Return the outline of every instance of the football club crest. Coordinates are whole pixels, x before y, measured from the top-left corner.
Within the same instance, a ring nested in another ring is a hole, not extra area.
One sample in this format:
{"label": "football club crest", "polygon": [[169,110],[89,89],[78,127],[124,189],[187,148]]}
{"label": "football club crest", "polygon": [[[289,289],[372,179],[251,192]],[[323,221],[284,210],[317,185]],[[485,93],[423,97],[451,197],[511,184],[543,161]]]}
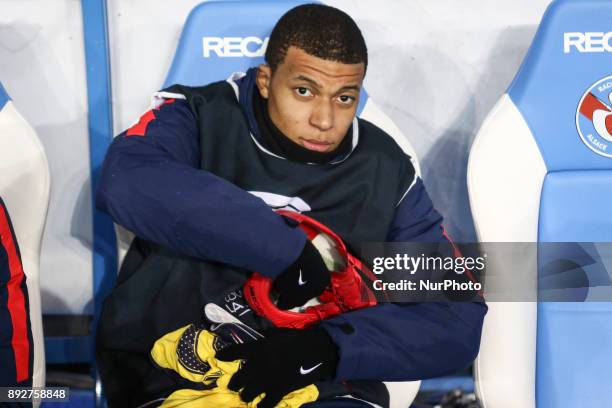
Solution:
{"label": "football club crest", "polygon": [[596,82],[585,92],[580,101],[576,114],[576,124],[578,132],[585,145],[598,154],[607,157],[612,157],[612,76],[609,76]]}

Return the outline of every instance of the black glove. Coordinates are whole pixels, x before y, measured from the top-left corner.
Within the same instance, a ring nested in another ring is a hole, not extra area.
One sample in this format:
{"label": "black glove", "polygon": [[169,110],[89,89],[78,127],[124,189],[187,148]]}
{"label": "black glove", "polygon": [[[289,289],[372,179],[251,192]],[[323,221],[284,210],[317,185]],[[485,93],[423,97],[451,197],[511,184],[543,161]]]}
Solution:
{"label": "black glove", "polygon": [[294,307],[302,305],[310,299],[320,295],[329,284],[331,279],[330,272],[327,268],[320,254],[311,242],[307,240],[301,254],[296,261],[278,276],[273,283],[273,288],[280,294],[276,305],[281,309],[290,309]]}
{"label": "black glove", "polygon": [[230,346],[221,350],[216,353],[216,358],[223,361],[246,360],[240,369],[232,377],[228,385],[229,389],[240,393],[241,399],[246,402],[250,402],[262,393],[266,394],[264,399],[258,404],[258,408],[273,408],[284,396],[293,391],[314,383],[320,379],[334,377],[338,361],[338,352],[337,347],[323,328],[314,328],[301,330],[293,329],[273,329],[267,332],[267,337],[253,342]]}

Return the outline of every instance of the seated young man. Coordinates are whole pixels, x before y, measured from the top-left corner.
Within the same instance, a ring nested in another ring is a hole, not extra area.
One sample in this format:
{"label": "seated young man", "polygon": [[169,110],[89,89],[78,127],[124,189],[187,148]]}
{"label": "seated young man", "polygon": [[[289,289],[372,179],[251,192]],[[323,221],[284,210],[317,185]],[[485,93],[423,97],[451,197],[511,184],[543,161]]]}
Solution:
{"label": "seated young man", "polygon": [[[352,19],[338,9],[321,5],[301,5],[287,12],[275,26],[269,40],[265,64],[224,81],[198,87],[175,85],[156,94],[155,107],[113,141],[104,163],[96,205],[137,236],[122,265],[117,286],[106,301],[98,330],[98,355],[104,386],[111,406],[134,406],[168,396],[173,390],[199,386],[164,372],[150,362],[149,354],[154,342],[165,334],[202,319],[202,307],[215,302],[254,329],[270,328],[271,323],[250,311],[240,289],[253,270],[273,279],[280,308],[289,309],[319,295],[331,279],[320,255],[302,232],[273,210],[290,207],[323,223],[339,235],[350,248],[359,249],[362,242],[405,241],[446,241],[439,214],[435,210],[409,158],[388,134],[355,114],[367,66],[367,50],[362,34]],[[485,303],[429,303],[387,303],[335,316],[308,330],[268,330],[266,338],[248,345],[248,352],[238,345],[221,354],[221,358],[247,360],[228,385],[247,402],[265,392],[260,408],[273,407],[288,392],[316,382],[320,399],[311,406],[369,406],[365,400],[385,407],[389,398],[382,381],[416,380],[450,373],[468,365],[478,353]],[[347,394],[359,399],[341,400],[329,398]]]}

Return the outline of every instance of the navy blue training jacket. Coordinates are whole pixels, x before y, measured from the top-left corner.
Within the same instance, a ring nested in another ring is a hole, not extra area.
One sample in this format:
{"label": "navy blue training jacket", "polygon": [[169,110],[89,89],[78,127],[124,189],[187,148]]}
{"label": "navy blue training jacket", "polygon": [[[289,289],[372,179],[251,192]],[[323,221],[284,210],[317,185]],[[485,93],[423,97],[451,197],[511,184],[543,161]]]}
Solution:
{"label": "navy blue training jacket", "polygon": [[[218,176],[199,168],[198,161],[200,154],[198,122],[185,100],[171,93],[160,93],[163,103],[141,117],[139,123],[116,137],[109,149],[102,171],[96,198],[98,208],[110,214],[114,221],[145,239],[162,245],[187,256],[221,262],[259,272],[274,278],[293,262],[301,252],[306,237],[301,231],[290,228],[259,198]],[[449,374],[465,367],[476,357],[479,348],[482,324],[487,308],[484,303],[461,302],[425,303],[388,303],[344,314],[324,321],[323,325],[339,348],[340,356],[336,380],[369,379],[397,381],[422,379]],[[399,203],[387,235],[388,242],[446,242],[448,238],[442,226],[442,217],[434,208],[421,179],[416,177]],[[253,91],[253,71],[236,83],[242,96]],[[254,116],[250,105],[240,98],[242,109],[247,121],[252,122]],[[258,142],[254,131],[253,144]]]}

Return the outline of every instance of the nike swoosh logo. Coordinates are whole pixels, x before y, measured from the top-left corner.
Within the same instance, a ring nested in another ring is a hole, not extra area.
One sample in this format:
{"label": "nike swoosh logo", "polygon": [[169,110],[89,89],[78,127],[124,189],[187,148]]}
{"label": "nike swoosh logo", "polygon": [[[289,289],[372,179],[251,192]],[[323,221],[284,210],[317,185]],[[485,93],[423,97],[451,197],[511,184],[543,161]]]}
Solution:
{"label": "nike swoosh logo", "polygon": [[302,286],[308,282],[306,280],[305,282],[302,278],[302,272],[301,268],[299,272],[298,285],[301,286]]}
{"label": "nike swoosh logo", "polygon": [[310,373],[323,364],[322,362],[308,369],[304,369],[301,365],[300,368],[300,373],[301,375],[305,375]]}

